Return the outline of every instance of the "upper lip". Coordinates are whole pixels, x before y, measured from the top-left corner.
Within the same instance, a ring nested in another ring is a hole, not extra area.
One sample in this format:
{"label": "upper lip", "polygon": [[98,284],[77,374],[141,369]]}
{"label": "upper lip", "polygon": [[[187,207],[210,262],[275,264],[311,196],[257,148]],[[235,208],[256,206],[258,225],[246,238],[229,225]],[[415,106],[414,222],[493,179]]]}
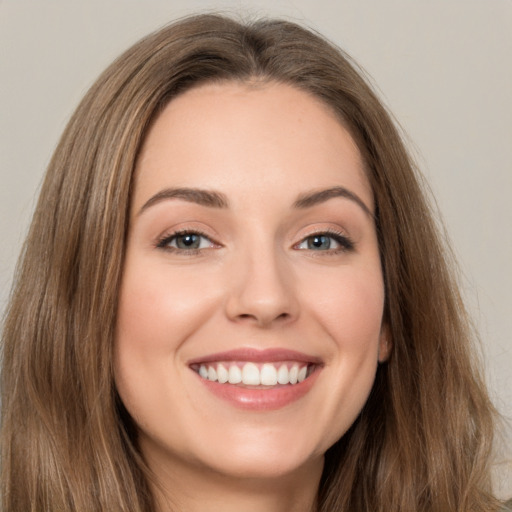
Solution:
{"label": "upper lip", "polygon": [[251,348],[241,348],[223,352],[219,352],[192,359],[188,363],[189,365],[213,362],[226,361],[263,362],[270,362],[293,361],[309,363],[320,365],[324,362],[318,357],[310,355],[297,351],[280,348],[260,350]]}

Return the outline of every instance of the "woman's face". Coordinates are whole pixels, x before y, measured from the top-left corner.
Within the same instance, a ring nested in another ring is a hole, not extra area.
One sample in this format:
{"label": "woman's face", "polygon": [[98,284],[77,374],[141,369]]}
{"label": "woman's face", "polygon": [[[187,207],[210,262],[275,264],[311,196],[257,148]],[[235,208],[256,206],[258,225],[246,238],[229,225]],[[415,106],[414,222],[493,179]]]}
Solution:
{"label": "woman's face", "polygon": [[165,108],[149,131],[138,161],[119,311],[115,352],[115,376],[118,393],[138,428],[140,446],[150,464],[172,473],[183,469],[206,470],[233,476],[262,477],[290,474],[301,468],[321,468],[324,452],[342,436],[360,413],[374,381],[378,361],[387,358],[388,345],[382,325],[384,298],[383,280],[373,217],[373,198],[355,142],[326,106],[313,97],[290,86],[274,83],[255,85],[228,83],[205,85],[184,93]]}

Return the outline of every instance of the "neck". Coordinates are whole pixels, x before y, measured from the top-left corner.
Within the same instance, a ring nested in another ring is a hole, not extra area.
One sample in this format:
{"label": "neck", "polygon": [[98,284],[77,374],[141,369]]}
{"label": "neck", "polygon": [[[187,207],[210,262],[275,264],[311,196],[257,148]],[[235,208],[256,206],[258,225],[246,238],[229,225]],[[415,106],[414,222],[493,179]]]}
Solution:
{"label": "neck", "polygon": [[179,471],[156,470],[158,482],[153,489],[156,499],[158,512],[198,512],[206,510],[210,512],[274,512],[316,512],[317,494],[323,467],[323,459],[317,459],[306,464],[290,474],[265,477],[235,477],[197,468],[180,467]]}

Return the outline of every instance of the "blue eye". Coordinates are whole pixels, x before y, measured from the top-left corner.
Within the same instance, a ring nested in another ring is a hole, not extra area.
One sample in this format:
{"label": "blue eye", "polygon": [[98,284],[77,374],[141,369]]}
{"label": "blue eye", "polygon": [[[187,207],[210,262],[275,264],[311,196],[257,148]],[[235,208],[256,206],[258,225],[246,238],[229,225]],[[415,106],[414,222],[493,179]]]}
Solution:
{"label": "blue eye", "polygon": [[353,249],[353,243],[345,236],[339,234],[329,233],[317,233],[307,237],[296,246],[297,249],[315,251],[332,251],[336,252]]}
{"label": "blue eye", "polygon": [[193,251],[213,247],[213,242],[206,236],[196,232],[182,232],[180,233],[175,233],[162,239],[157,246],[159,248],[181,251]]}
{"label": "blue eye", "polygon": [[310,237],[305,240],[306,246],[307,244],[307,249],[312,250],[326,250],[331,249],[332,242],[332,238],[328,236],[324,235],[315,235]]}

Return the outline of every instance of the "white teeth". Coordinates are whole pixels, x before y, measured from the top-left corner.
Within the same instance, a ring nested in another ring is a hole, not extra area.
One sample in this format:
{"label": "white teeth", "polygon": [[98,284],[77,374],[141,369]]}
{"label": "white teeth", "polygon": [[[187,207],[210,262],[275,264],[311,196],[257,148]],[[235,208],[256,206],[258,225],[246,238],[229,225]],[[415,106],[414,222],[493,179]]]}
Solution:
{"label": "white teeth", "polygon": [[229,369],[229,376],[228,380],[230,384],[237,384],[241,382],[242,382],[242,373],[240,369],[237,365],[231,365]]}
{"label": "white teeth", "polygon": [[289,372],[287,366],[284,364],[282,364],[279,369],[277,373],[277,382],[280,384],[289,384]]}
{"label": "white teeth", "polygon": [[217,374],[215,368],[211,366],[209,366],[208,369],[208,380],[212,381],[216,381],[217,379]]}
{"label": "white teeth", "polygon": [[220,363],[217,367],[217,378],[219,383],[225,383],[227,382],[229,377],[228,372],[228,370],[221,364]]}
{"label": "white teeth", "polygon": [[206,367],[207,366],[201,365],[199,369],[199,374],[202,378],[207,379],[208,375],[208,371]]}
{"label": "white teeth", "polygon": [[260,373],[258,367],[253,363],[246,363],[242,370],[242,380],[243,384],[250,385],[260,385]]}
{"label": "white teeth", "polygon": [[258,386],[260,385],[267,386],[284,385],[289,384],[294,385],[303,381],[307,378],[309,374],[307,365],[300,366],[299,363],[294,363],[289,369],[289,364],[283,363],[277,368],[275,364],[271,363],[265,363],[260,365],[250,362],[246,362],[241,369],[239,363],[216,363],[209,365],[204,364],[200,365],[197,371],[201,377],[210,381],[222,383],[237,384],[242,383],[246,385]]}
{"label": "white teeth", "polygon": [[299,370],[298,365],[294,364],[290,370],[289,373],[289,380],[290,384],[296,384],[298,380],[298,376]]}
{"label": "white teeth", "polygon": [[275,367],[271,364],[264,364],[261,370],[260,376],[261,384],[264,385],[269,385],[269,386],[277,384],[277,372]]}

